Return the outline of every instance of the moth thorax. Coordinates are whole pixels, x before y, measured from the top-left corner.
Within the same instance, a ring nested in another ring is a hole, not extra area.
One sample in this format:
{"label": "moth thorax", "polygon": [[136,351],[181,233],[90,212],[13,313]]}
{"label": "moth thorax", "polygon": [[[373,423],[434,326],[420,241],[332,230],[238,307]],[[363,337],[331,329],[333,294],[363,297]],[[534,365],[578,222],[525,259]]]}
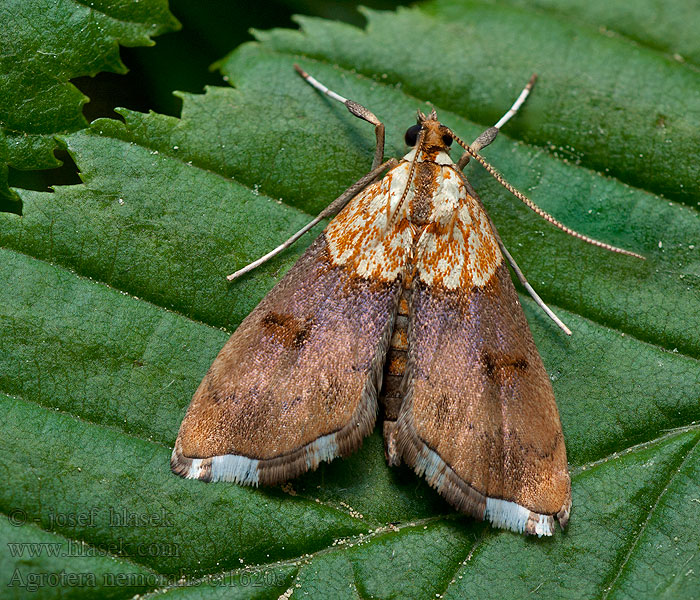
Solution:
{"label": "moth thorax", "polygon": [[433,210],[433,203],[436,191],[438,187],[442,167],[434,162],[425,161],[416,164],[416,168],[414,178],[414,192],[410,200],[408,208],[408,216],[409,220],[413,225],[420,226],[424,226],[429,223]]}

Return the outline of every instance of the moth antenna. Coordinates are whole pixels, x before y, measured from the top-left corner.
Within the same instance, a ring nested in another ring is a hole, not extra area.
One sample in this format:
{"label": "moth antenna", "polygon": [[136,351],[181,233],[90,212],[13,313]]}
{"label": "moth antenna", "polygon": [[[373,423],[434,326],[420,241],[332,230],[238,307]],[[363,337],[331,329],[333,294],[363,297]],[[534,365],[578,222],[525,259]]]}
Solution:
{"label": "moth antenna", "polygon": [[[484,212],[503,255],[509,263],[516,275],[518,279],[535,302],[554,322],[563,331],[568,335],[572,335],[571,331],[566,325],[546,304],[537,293],[531,285],[504,244],[490,216],[484,210]],[[479,198],[464,174],[460,172],[459,175],[467,188],[469,195]]]}
{"label": "moth antenna", "polygon": [[526,196],[515,188],[500,175],[497,170],[484,159],[452,131],[448,127],[448,132],[458,144],[484,167],[499,183],[538,215],[542,218],[571,236],[579,239],[590,244],[612,252],[623,254],[645,260],[645,257],[634,252],[617,247],[584,235],[566,226],[542,209]]}
{"label": "moth antenna", "polygon": [[299,65],[293,64],[294,68],[301,77],[310,85],[331,98],[344,104],[350,113],[374,125],[377,145],[371,171],[352,186],[323,210],[318,216],[280,245],[260,258],[226,277],[228,281],[232,281],[260,266],[290,246],[323,219],[338,213],[352,197],[376,179],[386,168],[393,168],[397,164],[395,158],[382,163],[384,152],[384,126],[378,118],[368,109],[355,101],[347,99],[333,91],[307,73]]}
{"label": "moth antenna", "polygon": [[228,281],[232,281],[253,270],[266,262],[290,246],[323,219],[322,213],[315,218],[285,241],[274,249],[258,259],[226,277]]}

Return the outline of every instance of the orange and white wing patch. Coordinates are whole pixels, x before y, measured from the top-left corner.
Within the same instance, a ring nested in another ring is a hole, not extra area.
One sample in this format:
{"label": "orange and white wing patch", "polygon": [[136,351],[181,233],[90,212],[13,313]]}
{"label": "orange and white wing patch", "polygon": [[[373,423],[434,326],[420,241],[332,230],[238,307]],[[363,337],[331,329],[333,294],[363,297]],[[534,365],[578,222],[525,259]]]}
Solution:
{"label": "orange and white wing patch", "polygon": [[408,221],[401,219],[413,191],[413,182],[409,189],[405,201],[399,209],[402,214],[395,214],[408,180],[410,164],[403,162],[385,175],[383,179],[370,186],[356,197],[337,215],[325,230],[330,255],[335,265],[349,267],[356,276],[375,281],[393,281],[404,271],[413,240],[413,228]]}
{"label": "orange and white wing patch", "polygon": [[418,242],[417,255],[417,270],[420,280],[427,285],[440,287],[450,290],[462,289],[468,290],[476,286],[481,288],[489,281],[502,261],[500,249],[485,212],[479,200],[470,195],[458,174],[451,167],[443,167],[441,183],[434,199],[430,223],[423,232]]}

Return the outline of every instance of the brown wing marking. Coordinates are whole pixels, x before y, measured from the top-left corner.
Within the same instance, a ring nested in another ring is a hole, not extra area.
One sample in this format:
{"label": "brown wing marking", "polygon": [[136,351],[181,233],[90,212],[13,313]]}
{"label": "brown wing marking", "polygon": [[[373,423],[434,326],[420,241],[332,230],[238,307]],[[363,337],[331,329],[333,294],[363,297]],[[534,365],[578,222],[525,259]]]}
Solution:
{"label": "brown wing marking", "polygon": [[554,516],[565,526],[571,502],[570,484],[563,435],[551,384],[535,346],[507,268],[498,251],[499,265],[485,283],[467,288],[446,289],[439,284],[427,284],[421,275],[414,280],[409,317],[409,349],[404,399],[398,421],[397,441],[402,457],[455,507],[478,518],[490,520],[494,525],[541,535],[552,535]]}
{"label": "brown wing marking", "polygon": [[[171,460],[172,470],[180,476],[205,480],[229,480],[244,484],[275,484],[317,467],[320,462],[346,455],[358,448],[363,437],[370,433],[376,420],[378,390],[381,386],[382,367],[390,339],[400,291],[399,272],[409,248],[401,242],[403,234],[376,229],[374,236],[357,237],[357,219],[342,219],[345,212],[359,211],[372,219],[376,207],[386,210],[381,201],[391,180],[391,171],[383,180],[366,189],[347,206],[284,277],[240,325],[220,353],[194,395],[180,429]],[[397,261],[392,277],[359,276],[357,261],[368,253],[348,251],[342,256],[332,254],[331,242],[334,248],[390,247],[392,260]]]}

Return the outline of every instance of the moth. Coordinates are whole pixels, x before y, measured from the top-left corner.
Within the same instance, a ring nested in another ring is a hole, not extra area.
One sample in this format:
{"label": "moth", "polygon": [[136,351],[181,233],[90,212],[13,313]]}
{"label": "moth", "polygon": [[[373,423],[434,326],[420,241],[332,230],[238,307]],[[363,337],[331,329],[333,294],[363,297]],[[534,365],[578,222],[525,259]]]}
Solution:
{"label": "moth", "polygon": [[[576,233],[555,220],[509,184],[478,154],[522,105],[535,82],[533,77],[508,112],[469,146],[437,118],[436,111],[419,115],[404,137],[411,150],[401,159],[384,161],[384,125],[364,106],[340,96],[295,65],[302,78],[317,90],[344,104],[352,114],[374,125],[377,140],[372,169],[294,236],[264,257],[228,277],[234,279],[282,251],[322,219],[335,217],[299,260],[240,325],[219,354],[196,391],[182,423],[172,454],[171,468],[179,476],[207,481],[231,481],[246,485],[274,485],[316,468],[320,462],[351,454],[373,429],[381,408],[386,457],[389,465],[408,464],[458,510],[497,526],[540,536],[553,534],[555,518],[565,528],[571,509],[571,490],[564,439],[551,383],[535,346],[508,270],[507,262],[533,298],[564,331],[571,333],[533,290],[502,243],[479,198],[462,171],[472,157],[484,166],[500,183],[550,223],[587,242],[615,252],[643,257]],[[466,150],[456,164],[449,156],[453,141]]]}

